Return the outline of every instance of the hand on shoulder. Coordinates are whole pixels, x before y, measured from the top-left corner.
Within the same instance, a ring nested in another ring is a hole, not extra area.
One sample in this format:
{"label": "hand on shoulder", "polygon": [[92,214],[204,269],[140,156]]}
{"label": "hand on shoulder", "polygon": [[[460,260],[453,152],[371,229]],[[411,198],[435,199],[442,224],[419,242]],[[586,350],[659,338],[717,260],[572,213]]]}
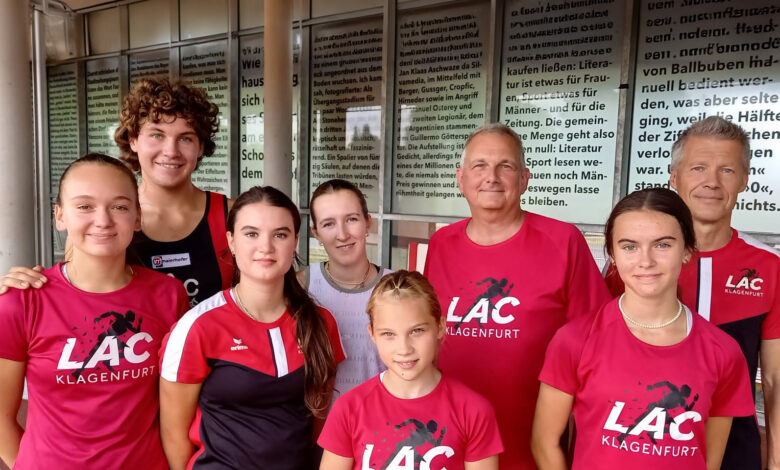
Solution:
{"label": "hand on shoulder", "polygon": [[26,289],[32,286],[34,288],[40,288],[49,280],[41,273],[45,268],[39,265],[32,268],[16,266],[9,269],[9,272],[0,279],[0,295],[6,293],[9,288]]}

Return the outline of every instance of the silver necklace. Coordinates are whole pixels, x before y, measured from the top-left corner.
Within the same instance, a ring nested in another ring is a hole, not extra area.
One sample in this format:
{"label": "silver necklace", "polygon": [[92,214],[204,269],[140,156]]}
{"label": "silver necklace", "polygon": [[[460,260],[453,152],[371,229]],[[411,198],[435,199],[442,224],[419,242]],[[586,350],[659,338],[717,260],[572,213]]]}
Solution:
{"label": "silver necklace", "polygon": [[682,303],[678,299],[678,310],[675,316],[671,319],[665,322],[658,324],[651,325],[642,323],[635,320],[628,315],[626,313],[623,308],[622,303],[623,298],[625,294],[622,294],[619,300],[619,308],[622,315],[625,320],[634,325],[641,328],[650,329],[658,329],[663,328],[672,324],[681,316],[683,309]]}
{"label": "silver necklace", "polygon": [[[67,269],[68,263],[63,263],[61,267],[61,269],[63,276],[67,282],[73,285],[73,283],[70,278],[67,272]],[[127,270],[129,270],[129,275],[132,277],[134,273],[132,266],[128,264],[129,265],[126,265]]]}
{"label": "silver necklace", "polygon": [[365,284],[368,279],[371,268],[371,264],[369,261],[368,266],[363,278],[361,282],[349,282],[340,280],[334,277],[329,270],[329,261],[325,263],[325,270],[330,278],[335,282],[342,285],[353,286],[356,288],[364,287]]}
{"label": "silver necklace", "polygon": [[232,290],[233,293],[237,304],[244,314],[245,314],[253,320],[257,321],[257,320],[248,310],[243,303],[237,290],[237,287],[233,287]]}

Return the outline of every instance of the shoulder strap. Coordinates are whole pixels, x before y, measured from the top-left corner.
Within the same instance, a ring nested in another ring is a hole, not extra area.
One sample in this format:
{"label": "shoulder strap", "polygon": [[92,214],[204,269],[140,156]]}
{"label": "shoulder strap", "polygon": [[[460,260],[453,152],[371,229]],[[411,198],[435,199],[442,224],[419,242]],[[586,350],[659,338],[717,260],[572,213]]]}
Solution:
{"label": "shoulder strap", "polygon": [[225,195],[213,192],[207,192],[208,216],[208,224],[213,248],[218,261],[222,282],[222,289],[231,288],[234,269],[233,259],[229,249],[226,234],[227,203],[228,199]]}

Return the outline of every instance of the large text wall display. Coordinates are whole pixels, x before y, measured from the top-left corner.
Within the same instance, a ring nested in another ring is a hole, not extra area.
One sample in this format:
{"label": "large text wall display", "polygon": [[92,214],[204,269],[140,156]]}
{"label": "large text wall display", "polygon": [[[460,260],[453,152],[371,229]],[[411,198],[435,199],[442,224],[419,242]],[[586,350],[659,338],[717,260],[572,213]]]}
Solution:
{"label": "large text wall display", "polygon": [[[81,152],[79,141],[79,117],[77,64],[67,64],[47,68],[49,148],[49,170],[52,208],[59,190],[59,180],[64,171],[70,163],[80,156]],[[52,225],[52,241],[54,252],[62,252],[65,247],[66,232],[57,232],[54,222]]]}
{"label": "large text wall display", "polygon": [[574,223],[603,224],[612,208],[624,15],[624,0],[605,0],[586,2],[573,2],[565,0],[515,0],[506,3],[501,74],[500,120],[518,132],[524,144],[527,165],[531,173],[528,189],[521,199],[524,208]]}
{"label": "large text wall display", "polygon": [[86,62],[86,100],[87,122],[87,137],[88,151],[101,153],[117,157],[119,156],[119,150],[114,141],[114,132],[118,126],[120,99],[120,89],[119,58],[115,57],[90,61]]}
{"label": "large text wall display", "polygon": [[66,167],[73,161],[80,156],[79,137],[79,123],[77,69],[76,63],[58,66],[48,67],[47,72],[48,105],[49,151],[51,194],[56,196],[59,186],[59,180]]}
{"label": "large text wall display", "polygon": [[[254,186],[263,184],[264,162],[264,58],[263,38],[258,36],[242,38],[240,46],[240,103],[239,110],[240,140],[239,145],[240,191],[244,191]],[[300,33],[294,33],[293,52],[294,71],[292,79],[293,89],[292,146],[292,194],[296,197],[298,193],[297,162],[298,125],[297,123],[300,92],[297,69],[300,53]],[[268,184],[274,185],[269,180]]]}
{"label": "large text wall display", "polygon": [[181,74],[194,85],[205,89],[210,100],[219,107],[219,130],[215,137],[216,149],[213,155],[203,158],[198,169],[193,174],[192,179],[194,184],[202,189],[230,194],[229,121],[230,113],[229,109],[230,97],[228,82],[226,45],[224,41],[214,43],[181,47]]}
{"label": "large text wall display", "polygon": [[366,196],[369,210],[378,210],[378,183],[380,163],[381,97],[382,68],[381,64],[382,44],[382,32],[381,19],[320,26],[312,28],[310,155],[310,183],[312,192],[320,183],[333,178],[344,178],[357,185]]}
{"label": "large text wall display", "polygon": [[488,7],[482,3],[447,8],[445,12],[440,8],[410,11],[398,15],[396,70],[396,136],[393,166],[393,211],[410,214],[431,214],[451,216],[464,216],[468,214],[468,207],[456,184],[456,172],[465,142],[470,133],[485,123],[486,82],[487,76],[485,65],[489,32]]}
{"label": "large text wall display", "polygon": [[719,115],[741,126],[750,138],[752,159],[747,189],[739,196],[732,221],[736,228],[748,231],[777,233],[780,221],[780,94],[780,5],[774,0],[743,0],[739,2],[712,2],[675,0],[645,1],[641,3],[628,188],[629,192],[651,186],[668,186],[672,146],[681,132],[694,122],[712,115]]}
{"label": "large text wall display", "polygon": [[169,50],[163,50],[139,54],[129,56],[129,69],[130,81],[131,87],[140,77],[155,76],[163,76],[167,77],[169,74]]}

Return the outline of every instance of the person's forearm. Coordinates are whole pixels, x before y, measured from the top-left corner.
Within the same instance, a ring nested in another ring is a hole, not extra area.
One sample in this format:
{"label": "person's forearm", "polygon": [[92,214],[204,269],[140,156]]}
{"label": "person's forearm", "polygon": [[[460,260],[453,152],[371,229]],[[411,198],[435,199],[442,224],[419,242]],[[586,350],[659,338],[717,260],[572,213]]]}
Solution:
{"label": "person's forearm", "polygon": [[567,470],[568,466],[566,460],[565,455],[560,445],[550,444],[552,445],[535,445],[532,450],[535,461],[539,470]]}
{"label": "person's forearm", "polygon": [[170,468],[170,470],[185,470],[189,461],[192,456],[194,451],[194,447],[188,437],[186,431],[183,435],[167,432],[163,432],[161,436],[164,452]]}
{"label": "person's forearm", "polygon": [[2,420],[0,424],[0,458],[9,468],[13,467],[17,456],[22,435],[24,431],[13,416]]}
{"label": "person's forearm", "polygon": [[762,382],[762,387],[764,395],[765,421],[767,445],[767,468],[771,470],[780,470],[780,409],[777,408],[780,406],[780,389],[776,382],[776,377],[763,377]]}

